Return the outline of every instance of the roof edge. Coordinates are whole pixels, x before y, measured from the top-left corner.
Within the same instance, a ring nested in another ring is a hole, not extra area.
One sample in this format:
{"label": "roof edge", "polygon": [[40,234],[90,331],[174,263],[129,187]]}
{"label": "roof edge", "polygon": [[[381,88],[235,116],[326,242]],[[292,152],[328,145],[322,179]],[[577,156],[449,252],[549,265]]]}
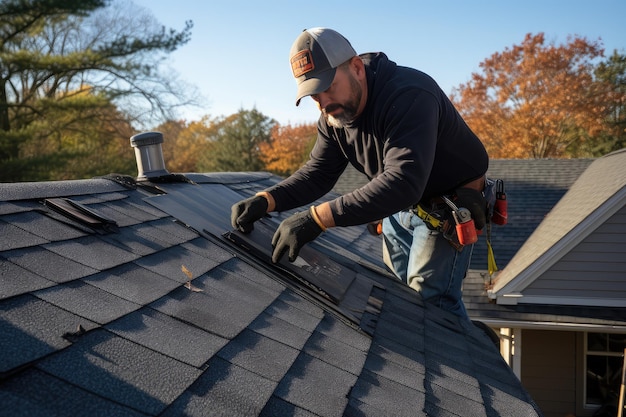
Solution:
{"label": "roof edge", "polygon": [[0,201],[12,201],[38,199],[54,197],[94,194],[95,189],[98,193],[102,193],[126,190],[122,185],[111,180],[102,178],[88,179],[57,181],[34,182],[0,183]]}
{"label": "roof edge", "polygon": [[489,326],[495,328],[514,328],[538,330],[582,331],[588,331],[610,333],[622,333],[626,330],[626,326],[603,324],[590,324],[548,321],[544,322],[538,321],[510,320],[504,319],[492,319],[480,317],[476,319]]}
{"label": "roof edge", "polygon": [[607,307],[626,308],[626,299],[614,298],[607,298],[577,297],[566,297],[543,295],[531,295],[533,296],[525,295],[527,296],[517,297],[517,304],[537,304],[560,305],[580,306],[591,307]]}

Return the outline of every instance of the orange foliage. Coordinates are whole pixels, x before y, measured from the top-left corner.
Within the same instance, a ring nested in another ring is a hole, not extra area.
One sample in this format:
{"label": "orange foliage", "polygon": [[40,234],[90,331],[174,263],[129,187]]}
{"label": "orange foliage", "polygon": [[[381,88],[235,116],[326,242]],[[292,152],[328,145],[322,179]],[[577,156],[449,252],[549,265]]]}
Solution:
{"label": "orange foliage", "polygon": [[279,175],[286,176],[294,172],[307,161],[308,155],[317,136],[317,129],[316,124],[303,124],[294,126],[288,125],[285,126],[275,125],[271,132],[271,141],[268,143],[260,143],[261,159],[265,165],[265,169]]}
{"label": "orange foliage", "polygon": [[484,143],[492,158],[552,158],[579,156],[570,154],[584,147],[585,143],[602,129],[607,100],[605,91],[593,78],[593,60],[602,56],[603,51],[599,44],[582,38],[569,38],[566,45],[545,44],[544,34],[533,35],[528,34],[521,45],[506,49],[501,53],[496,53],[481,63],[482,73],[474,73],[467,84],[463,84],[452,94],[452,100],[469,125]]}
{"label": "orange foliage", "polygon": [[163,151],[167,169],[171,172],[183,173],[196,171],[199,158],[204,154],[210,145],[209,139],[211,130],[207,120],[189,122],[183,121],[169,121],[159,126],[156,130],[162,132],[164,136]]}

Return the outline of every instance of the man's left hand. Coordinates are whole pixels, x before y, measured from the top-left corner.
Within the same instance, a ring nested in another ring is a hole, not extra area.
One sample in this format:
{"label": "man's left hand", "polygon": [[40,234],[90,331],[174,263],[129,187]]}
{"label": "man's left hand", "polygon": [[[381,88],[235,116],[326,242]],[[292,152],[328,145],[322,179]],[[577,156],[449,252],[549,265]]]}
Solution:
{"label": "man's left hand", "polygon": [[456,190],[456,198],[453,202],[459,207],[466,207],[470,212],[474,221],[476,230],[481,230],[485,227],[486,223],[487,202],[481,192],[468,188],[461,187]]}
{"label": "man's left hand", "polygon": [[298,255],[301,248],[307,243],[315,239],[323,230],[315,221],[312,216],[310,211],[304,211],[295,214],[284,220],[279,226],[272,239],[272,248],[273,246],[272,259],[272,263],[278,263],[286,251],[288,251],[289,261],[294,262]]}

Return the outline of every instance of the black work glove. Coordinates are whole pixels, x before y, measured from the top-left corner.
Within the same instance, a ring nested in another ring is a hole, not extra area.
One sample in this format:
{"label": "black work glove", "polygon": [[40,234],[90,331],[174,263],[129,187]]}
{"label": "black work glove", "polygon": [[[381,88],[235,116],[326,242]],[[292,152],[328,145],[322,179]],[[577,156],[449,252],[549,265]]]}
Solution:
{"label": "black work glove", "polygon": [[268,206],[268,202],[266,198],[262,196],[254,196],[241,201],[233,205],[231,209],[231,223],[234,228],[245,234],[250,233],[254,228],[254,222],[264,217],[266,214]]}
{"label": "black work glove", "polygon": [[455,190],[456,198],[454,202],[459,208],[463,207],[467,208],[470,212],[474,221],[475,227],[478,230],[483,229],[486,224],[487,201],[479,191],[473,189],[461,187]]}
{"label": "black work glove", "polygon": [[307,243],[315,239],[323,230],[315,221],[309,211],[303,211],[295,214],[284,220],[279,226],[272,239],[272,248],[273,246],[272,259],[272,263],[278,263],[284,254],[288,249],[289,262],[295,262],[301,248]]}

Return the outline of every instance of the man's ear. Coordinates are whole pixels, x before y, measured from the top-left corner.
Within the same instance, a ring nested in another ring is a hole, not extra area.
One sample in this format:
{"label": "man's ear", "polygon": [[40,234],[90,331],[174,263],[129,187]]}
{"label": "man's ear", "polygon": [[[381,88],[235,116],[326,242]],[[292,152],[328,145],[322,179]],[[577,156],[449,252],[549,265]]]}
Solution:
{"label": "man's ear", "polygon": [[365,72],[365,67],[361,57],[357,56],[354,56],[350,61],[350,66],[352,70],[357,77],[357,79],[363,79],[366,77]]}

